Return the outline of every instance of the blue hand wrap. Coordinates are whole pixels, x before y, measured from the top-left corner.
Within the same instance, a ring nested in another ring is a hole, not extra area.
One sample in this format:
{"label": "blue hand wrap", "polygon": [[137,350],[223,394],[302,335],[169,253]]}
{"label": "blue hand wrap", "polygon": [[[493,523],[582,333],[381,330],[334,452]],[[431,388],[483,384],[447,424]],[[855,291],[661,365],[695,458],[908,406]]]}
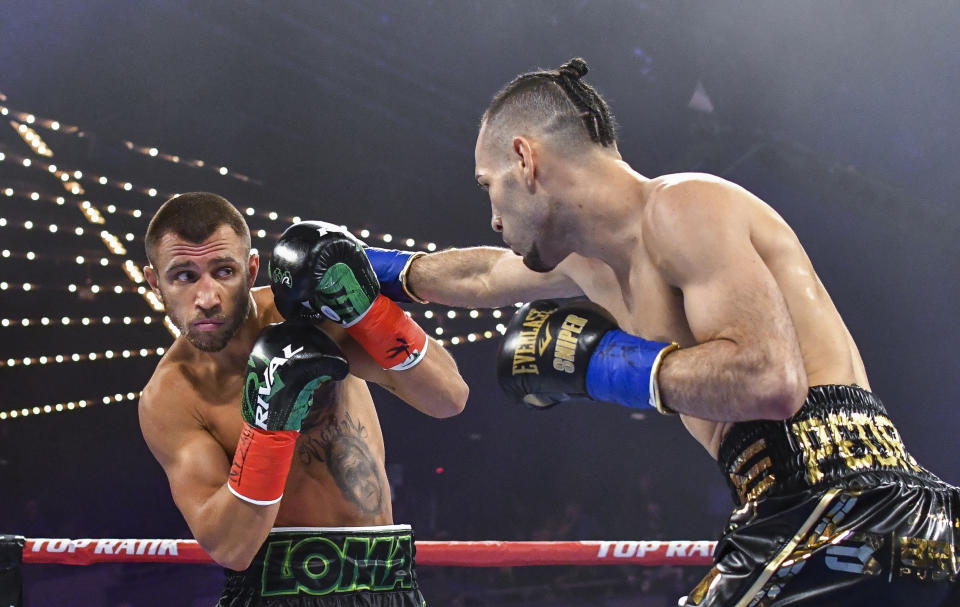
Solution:
{"label": "blue hand wrap", "polygon": [[658,366],[662,354],[676,348],[674,344],[651,341],[617,330],[611,330],[604,335],[591,357],[587,370],[586,385],[587,391],[591,398],[598,400],[617,403],[631,408],[655,408],[654,400],[651,396],[653,373]]}
{"label": "blue hand wrap", "polygon": [[419,254],[416,252],[386,249],[371,247],[365,247],[366,254],[380,283],[381,293],[395,302],[408,303],[416,301],[406,289],[403,283],[403,274],[411,258]]}

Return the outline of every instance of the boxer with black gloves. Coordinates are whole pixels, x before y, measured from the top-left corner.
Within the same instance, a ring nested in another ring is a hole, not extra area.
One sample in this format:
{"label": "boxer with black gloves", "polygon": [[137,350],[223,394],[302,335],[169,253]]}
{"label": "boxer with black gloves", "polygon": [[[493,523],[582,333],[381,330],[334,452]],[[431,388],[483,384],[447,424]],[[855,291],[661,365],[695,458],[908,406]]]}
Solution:
{"label": "boxer with black gloves", "polygon": [[[438,343],[416,342],[416,332],[372,308],[378,286],[370,273],[361,289],[353,289],[364,274],[350,254],[324,253],[330,269],[318,275],[323,285],[305,277],[304,288],[330,299],[323,300],[367,333],[354,333],[304,308],[306,318],[291,312],[290,299],[277,298],[290,320],[279,314],[271,288],[253,288],[260,264],[242,214],[225,199],[210,193],[186,193],[166,201],[152,218],[146,234],[147,281],[180,333],[143,390],[139,405],[140,424],[146,443],[166,473],[175,502],[199,544],[228,571],[220,606],[346,606],[423,607],[414,565],[414,545],[411,527],[394,524],[379,421],[366,381],[378,383],[415,408],[433,417],[446,417],[462,411],[468,392],[452,358]],[[396,337],[396,330],[415,345],[409,354],[384,357],[390,349],[376,344]],[[347,302],[336,295],[341,288],[353,288]],[[313,566],[321,556],[327,565],[320,576]]]}
{"label": "boxer with black gloves", "polygon": [[453,249],[414,257],[408,252],[370,254],[377,275],[387,282],[402,278],[408,292],[435,303],[474,307],[501,307],[518,301],[586,297],[595,304],[535,302],[520,310],[506,331],[498,365],[501,385],[515,398],[539,407],[575,396],[678,414],[686,429],[716,459],[736,505],[715,553],[715,567],[679,604],[716,607],[959,605],[960,595],[960,491],[921,467],[906,449],[880,400],[873,393],[858,348],[796,235],[775,210],[743,188],[713,175],[686,173],[649,178],[635,171],[619,154],[614,119],[604,99],[584,79],[586,62],[575,58],[559,68],[520,75],[497,94],[483,116],[475,147],[476,181],[489,195],[492,228],[501,233],[509,250],[484,247]]}

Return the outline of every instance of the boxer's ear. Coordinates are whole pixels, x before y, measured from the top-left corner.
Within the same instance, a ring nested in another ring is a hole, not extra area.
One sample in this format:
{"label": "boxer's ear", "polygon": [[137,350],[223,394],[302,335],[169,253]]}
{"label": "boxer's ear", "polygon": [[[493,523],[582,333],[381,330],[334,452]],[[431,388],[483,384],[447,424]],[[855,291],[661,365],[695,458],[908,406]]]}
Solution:
{"label": "boxer's ear", "polygon": [[536,176],[538,157],[535,146],[531,140],[523,136],[515,136],[512,143],[515,160],[521,172],[524,184],[529,188],[533,187]]}
{"label": "boxer's ear", "polygon": [[161,302],[164,300],[158,284],[159,277],[156,271],[152,265],[147,265],[143,267],[143,274],[151,289]]}

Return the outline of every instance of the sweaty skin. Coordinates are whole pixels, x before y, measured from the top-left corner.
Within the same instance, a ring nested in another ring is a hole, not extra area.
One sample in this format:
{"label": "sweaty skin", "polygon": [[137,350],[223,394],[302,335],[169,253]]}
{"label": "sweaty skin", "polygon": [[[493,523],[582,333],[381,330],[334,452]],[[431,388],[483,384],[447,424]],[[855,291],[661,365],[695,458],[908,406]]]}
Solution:
{"label": "sweaty skin", "polygon": [[493,230],[501,231],[512,251],[487,247],[455,249],[422,256],[412,263],[407,283],[419,297],[442,304],[495,307],[534,299],[583,295],[606,308],[626,332],[653,340],[680,343],[681,349],[666,355],[658,377],[664,404],[678,412],[689,433],[714,457],[733,422],[755,419],[786,419],[800,409],[808,387],[820,384],[854,384],[870,389],[858,349],[794,232],[771,207],[741,187],[713,175],[675,174],[649,179],[632,170],[616,152],[599,151],[573,162],[534,137],[514,137],[511,161],[501,163],[485,144],[482,126],[476,152],[478,182],[490,194]]}
{"label": "sweaty skin", "polygon": [[[807,386],[826,384],[856,384],[869,390],[865,369],[856,345],[793,231],[773,209],[745,190],[715,177],[688,174],[663,176],[643,184],[642,194],[648,197],[647,211],[661,204],[723,206],[707,215],[724,214],[724,223],[742,226],[742,232],[725,236],[735,241],[711,248],[710,253],[718,258],[729,256],[729,264],[718,263],[705,287],[702,283],[687,284],[687,292],[701,287],[709,292],[692,310],[670,270],[672,261],[663,250],[685,248],[679,241],[664,246],[662,240],[680,237],[660,231],[651,246],[638,246],[633,251],[628,287],[623,288],[607,264],[575,254],[563,262],[563,270],[587,297],[609,310],[624,331],[650,339],[679,342],[681,349],[666,357],[659,376],[664,402],[680,411],[684,401],[698,398],[688,378],[703,371],[683,359],[689,348],[698,344],[721,345],[725,339],[742,339],[748,343],[774,342],[776,348],[798,345]],[[711,420],[681,414],[682,423],[715,459],[721,442],[735,419],[735,413],[716,410]],[[743,333],[735,324],[724,324],[730,316],[753,326]],[[651,230],[659,219],[646,216],[644,222]],[[699,231],[709,232],[716,228],[705,223]],[[724,390],[724,385],[714,385],[708,390]],[[691,247],[704,244],[683,240]],[[709,202],[698,197],[714,195]],[[733,306],[729,312],[715,308]],[[693,322],[703,328],[697,332]]]}
{"label": "sweaty skin", "polygon": [[[304,421],[284,493],[274,526],[335,526],[388,524],[392,522],[389,491],[384,468],[384,444],[374,405],[365,382],[351,375],[341,382],[321,388],[315,396],[315,404]],[[162,406],[179,408],[166,414],[189,414],[199,428],[211,435],[222,450],[223,462],[229,469],[242,428],[239,412],[246,366],[232,372],[198,365],[188,344],[177,341],[158,366],[155,376],[181,375],[182,384],[175,394],[176,404],[169,402]],[[272,295],[268,289],[258,288],[251,292],[258,311],[256,318],[258,328],[283,320],[272,306]],[[356,445],[343,461],[313,455],[315,443],[334,449],[352,440]],[[350,466],[363,466],[366,470],[364,477],[337,483],[337,476],[344,476]],[[351,427],[337,436],[330,436],[325,427],[342,420],[351,420]],[[339,332],[325,322],[324,330],[334,336]]]}
{"label": "sweaty skin", "polygon": [[[167,311],[184,332],[166,352],[143,392],[139,406],[141,428],[147,444],[167,474],[173,498],[199,543],[220,564],[235,570],[245,569],[273,526],[366,526],[392,523],[391,498],[384,465],[384,445],[377,414],[365,379],[376,382],[426,414],[440,418],[460,413],[468,392],[452,358],[438,343],[432,344],[422,362],[408,371],[385,372],[340,327],[326,321],[320,326],[339,346],[351,364],[351,373],[343,381],[324,385],[315,393],[313,406],[305,417],[280,504],[259,507],[234,497],[225,486],[242,426],[241,399],[248,356],[262,327],[282,321],[268,287],[251,289],[259,263],[255,254],[247,255],[231,228],[222,227],[206,242],[194,246],[169,233],[162,238],[156,268],[146,268],[148,281],[162,297]],[[204,344],[222,346],[217,350],[201,349]],[[224,331],[232,324],[236,324],[235,334]]]}

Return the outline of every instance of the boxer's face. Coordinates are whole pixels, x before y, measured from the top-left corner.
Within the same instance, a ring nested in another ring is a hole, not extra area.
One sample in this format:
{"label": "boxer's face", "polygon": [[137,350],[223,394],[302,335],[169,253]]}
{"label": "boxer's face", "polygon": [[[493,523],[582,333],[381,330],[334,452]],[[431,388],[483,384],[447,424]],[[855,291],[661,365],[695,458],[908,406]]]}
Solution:
{"label": "boxer's face", "polygon": [[517,254],[523,257],[524,264],[534,271],[545,272],[552,270],[557,264],[544,261],[543,248],[550,240],[549,229],[552,224],[551,206],[537,188],[527,187],[527,176],[524,170],[530,170],[529,159],[524,159],[514,147],[509,150],[509,158],[504,156],[504,151],[487,144],[485,126],[480,130],[475,151],[475,173],[478,184],[489,194],[491,205],[491,228],[502,233],[505,244]]}
{"label": "boxer's face", "polygon": [[247,251],[242,239],[227,225],[220,227],[203,243],[192,243],[170,231],[161,237],[156,250],[156,267],[148,268],[147,279],[164,304],[165,312],[192,345],[201,350],[211,352],[222,350],[236,333],[250,310],[250,293],[259,265],[258,256]]}

